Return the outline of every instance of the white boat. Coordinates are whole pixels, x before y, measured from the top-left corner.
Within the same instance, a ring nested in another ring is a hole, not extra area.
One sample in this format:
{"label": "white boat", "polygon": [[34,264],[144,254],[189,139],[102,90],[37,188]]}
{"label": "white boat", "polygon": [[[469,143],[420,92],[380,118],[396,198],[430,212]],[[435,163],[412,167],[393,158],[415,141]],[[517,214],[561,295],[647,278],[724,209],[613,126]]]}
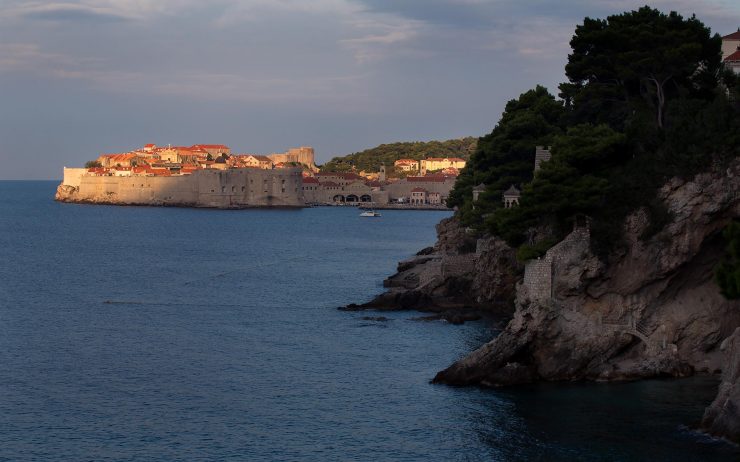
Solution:
{"label": "white boat", "polygon": [[370,207],[372,208],[367,209],[360,214],[360,217],[380,217],[381,215],[379,212],[375,211],[373,206]]}

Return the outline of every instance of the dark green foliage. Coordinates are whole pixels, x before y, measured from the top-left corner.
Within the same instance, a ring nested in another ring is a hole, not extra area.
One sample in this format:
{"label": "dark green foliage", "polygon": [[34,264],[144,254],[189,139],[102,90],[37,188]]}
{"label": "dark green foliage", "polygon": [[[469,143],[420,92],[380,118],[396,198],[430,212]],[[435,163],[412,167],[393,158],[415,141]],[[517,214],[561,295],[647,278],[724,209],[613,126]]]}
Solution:
{"label": "dark green foliage", "polygon": [[[490,134],[480,139],[478,148],[459,178],[448,202],[466,225],[485,229],[504,238],[510,245],[519,246],[521,259],[536,257],[571,230],[574,219],[583,215],[590,217],[593,249],[602,257],[621,244],[625,216],[643,207],[651,220],[641,238],[650,240],[673,219],[656,192],[672,176],[689,178],[712,167],[721,167],[740,154],[740,77],[722,70],[720,62],[721,39],[694,17],[686,19],[675,13],[666,14],[646,7],[602,20],[587,19],[576,30],[566,71],[569,82],[560,86],[563,103],[556,101],[542,86],[521,95],[519,99],[510,101],[501,119]],[[523,191],[518,208],[503,209],[501,193],[513,183]],[[551,161],[545,163],[533,179],[535,146],[553,144]],[[487,188],[472,205],[472,189],[482,182]]]}
{"label": "dark green foliage", "polygon": [[553,239],[546,239],[532,245],[524,244],[519,247],[516,254],[516,257],[519,262],[523,262],[543,256],[550,247],[551,247],[558,242]]}
{"label": "dark green foliage", "polygon": [[99,161],[95,160],[90,160],[92,161],[87,161],[84,165],[85,168],[95,168],[102,167],[102,165]]}
{"label": "dark green foliage", "polygon": [[723,235],[727,242],[726,255],[717,267],[715,271],[715,277],[723,295],[728,299],[740,299],[740,221],[736,220],[728,225],[724,231]]}
{"label": "dark green foliage", "polygon": [[321,171],[328,172],[347,172],[352,170],[373,172],[377,172],[381,164],[385,165],[388,176],[397,176],[392,164],[397,160],[404,159],[420,160],[429,157],[458,157],[467,160],[476,149],[477,139],[473,137],[443,141],[417,142],[404,142],[383,144],[374,148],[340,157],[335,157],[321,167]]}
{"label": "dark green foliage", "polygon": [[562,97],[575,109],[573,116],[576,121],[608,124],[621,130],[635,107],[643,104],[652,109],[654,123],[659,127],[663,127],[669,101],[678,97],[711,99],[717,84],[721,61],[720,57],[721,39],[719,35],[712,36],[709,29],[695,17],[685,19],[675,12],[666,14],[646,6],[634,11],[611,16],[604,20],[586,18],[582,25],[577,26],[571,45],[573,51],[564,70],[571,83],[561,86]]}
{"label": "dark green foliage", "polygon": [[598,216],[604,208],[609,191],[609,176],[612,168],[621,162],[627,152],[625,136],[604,125],[579,125],[569,129],[567,133],[556,138],[552,150],[552,160],[545,162],[533,180],[524,187],[519,206],[494,214],[486,220],[493,232],[501,236],[514,246],[525,242],[526,229],[546,224],[553,238],[560,238],[571,229],[574,218],[579,215]]}
{"label": "dark green foliage", "polygon": [[[543,87],[540,86],[523,94],[519,98],[508,102],[500,121],[490,134],[480,138],[477,149],[466,166],[462,171],[448,200],[448,206],[459,206],[464,221],[468,224],[478,223],[483,215],[492,212],[501,207],[501,193],[513,184],[520,185],[531,180],[536,145],[549,145],[557,134],[562,133],[562,119],[565,113],[563,106]],[[487,186],[487,191],[481,195],[474,211],[471,204],[473,187],[482,183]]]}

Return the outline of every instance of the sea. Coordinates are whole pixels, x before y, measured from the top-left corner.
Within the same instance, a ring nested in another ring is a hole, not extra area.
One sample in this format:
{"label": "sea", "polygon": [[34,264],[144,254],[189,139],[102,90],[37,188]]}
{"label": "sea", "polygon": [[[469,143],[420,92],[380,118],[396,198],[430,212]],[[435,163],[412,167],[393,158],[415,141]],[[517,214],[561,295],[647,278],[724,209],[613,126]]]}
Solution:
{"label": "sea", "polygon": [[[450,213],[434,211],[383,211],[380,218],[361,218],[356,208],[336,207],[289,210],[222,210],[63,204],[52,201],[57,182],[0,182],[0,461],[738,461],[740,448],[694,431],[719,382],[709,377],[602,384],[586,383],[543,384],[497,389],[448,387],[429,383],[435,373],[497,335],[496,324],[487,319],[462,325],[414,320],[418,312],[342,312],[338,306],[367,301],[382,291],[382,280],[394,272],[397,262],[434,243],[436,223]],[[364,318],[385,315],[386,322]]]}

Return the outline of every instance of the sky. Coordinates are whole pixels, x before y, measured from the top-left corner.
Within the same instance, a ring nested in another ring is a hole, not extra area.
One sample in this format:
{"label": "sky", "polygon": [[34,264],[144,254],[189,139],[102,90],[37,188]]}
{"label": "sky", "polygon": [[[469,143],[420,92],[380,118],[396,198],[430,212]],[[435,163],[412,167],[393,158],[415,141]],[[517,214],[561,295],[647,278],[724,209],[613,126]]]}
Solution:
{"label": "sky", "polygon": [[[315,148],[318,162],[385,143],[483,136],[497,123],[506,102],[540,83],[557,94],[574,29],[586,16],[601,18],[643,6],[646,1],[616,0],[73,0],[56,1],[0,0],[0,179],[59,179],[64,166],[79,166],[103,153],[124,152],[153,142],[159,145],[228,144],[234,152],[267,154],[306,144]],[[646,3],[662,10],[693,14],[722,36],[740,28],[740,3],[735,0],[666,0]]]}

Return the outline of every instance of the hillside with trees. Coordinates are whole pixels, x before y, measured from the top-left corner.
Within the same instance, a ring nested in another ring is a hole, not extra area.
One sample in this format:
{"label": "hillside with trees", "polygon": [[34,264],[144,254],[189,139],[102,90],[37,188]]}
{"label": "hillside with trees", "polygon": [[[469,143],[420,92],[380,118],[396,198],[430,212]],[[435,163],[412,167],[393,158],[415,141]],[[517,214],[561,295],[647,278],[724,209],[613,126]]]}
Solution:
{"label": "hillside with trees", "polygon": [[416,142],[399,142],[387,144],[382,144],[376,147],[340,157],[335,157],[321,167],[321,171],[328,172],[344,172],[352,170],[374,172],[379,170],[380,165],[384,164],[389,172],[392,173],[393,162],[400,159],[408,159],[419,160],[429,157],[457,157],[468,160],[476,148],[478,139],[470,136],[465,138],[442,141]]}
{"label": "hillside with trees", "polygon": [[[493,131],[480,139],[478,146],[459,178],[447,203],[458,208],[457,216],[468,226],[503,237],[525,259],[540,255],[569,231],[578,216],[590,216],[594,249],[603,255],[620,245],[622,225],[628,213],[645,206],[651,224],[644,237],[657,233],[670,218],[664,205],[657,198],[657,191],[671,176],[690,178],[697,173],[729,164],[740,152],[740,119],[738,115],[739,77],[721,66],[721,39],[695,17],[684,18],[674,12],[666,14],[646,6],[635,11],[611,16],[603,20],[586,18],[576,29],[565,71],[569,81],[560,85],[560,100],[540,86],[509,102]],[[518,207],[504,209],[501,199],[502,192],[513,184],[523,192]],[[552,146],[552,157],[534,176],[533,168],[536,145]],[[473,205],[472,187],[483,183],[487,189]]]}

